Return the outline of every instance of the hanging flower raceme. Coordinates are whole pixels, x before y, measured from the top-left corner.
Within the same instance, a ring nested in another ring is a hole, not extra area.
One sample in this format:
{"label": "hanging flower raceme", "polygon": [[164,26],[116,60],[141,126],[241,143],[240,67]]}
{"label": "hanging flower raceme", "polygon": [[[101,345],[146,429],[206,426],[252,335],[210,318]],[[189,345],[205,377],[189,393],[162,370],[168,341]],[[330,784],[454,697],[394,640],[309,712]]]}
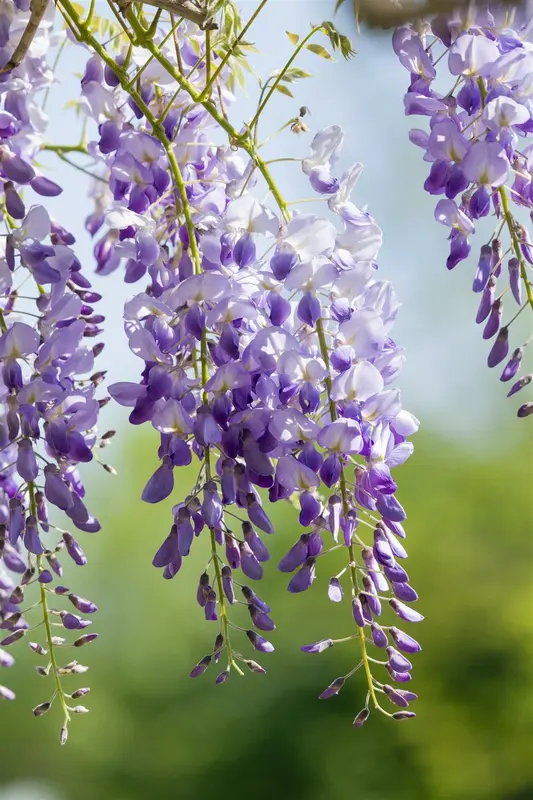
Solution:
{"label": "hanging flower raceme", "polygon": [[[153,66],[144,69],[145,54],[137,49],[127,64],[130,71],[140,73],[135,83],[142,102],[140,106],[122,86],[113,66],[107,65],[96,55],[88,60],[81,83],[81,106],[89,118],[97,122],[98,138],[89,145],[88,152],[93,158],[98,176],[93,188],[95,208],[85,222],[92,237],[104,229],[94,248],[98,275],[108,275],[122,264],[126,283],[134,283],[149,274],[155,294],[167,284],[168,274],[178,267],[182,273],[192,274],[192,263],[186,249],[180,252],[180,228],[175,215],[176,197],[171,185],[168,156],[160,140],[154,135],[143,108],[149,108],[154,117],[160,121],[162,131],[182,172],[189,200],[200,205],[206,215],[223,212],[225,200],[225,184],[241,174],[232,166],[236,158],[227,146],[219,148],[212,142],[214,125],[210,116],[203,108],[191,107],[190,100],[169,77]],[[193,86],[203,86],[206,80],[204,55],[205,38],[193,23],[184,23],[175,28],[175,40],[180,64],[188,68],[188,76]],[[222,75],[220,82],[220,102],[226,106],[233,100]],[[218,170],[225,152],[227,181],[214,180],[213,167]],[[124,50],[114,57],[114,66],[125,67],[129,47],[124,44]],[[178,65],[175,46],[166,51],[173,64]]]}
{"label": "hanging flower raceme", "polygon": [[[278,209],[262,205],[248,189],[233,199],[229,190],[222,214],[210,213],[208,228],[201,198],[191,199],[190,208],[199,255],[195,275],[173,272],[173,283],[156,292],[153,285],[127,302],[125,309],[126,328],[131,350],[143,360],[142,382],[113,384],[109,391],[116,401],[131,408],[131,423],[150,422],[160,434],[159,465],[143,491],[143,500],[156,503],[174,494],[174,470],[195,460],[201,464],[198,477],[188,496],[173,508],[173,522],[153,561],[167,579],[176,576],[193,547],[206,540],[211,555],[206,571],[199,577],[197,599],[207,619],[218,624],[214,648],[192,671],[193,678],[201,674],[226,651],[227,662],[216,680],[222,683],[241,662],[258,671],[236,643],[245,635],[256,650],[269,653],[274,647],[263,634],[274,630],[269,608],[247,583],[260,580],[269,554],[264,538],[275,532],[264,503],[266,490],[270,501],[297,500],[301,533],[278,567],[290,575],[288,592],[302,593],[324,574],[323,559],[331,549],[346,548],[348,566],[329,583],[329,597],[341,602],[345,583],[355,630],[344,639],[359,641],[362,663],[369,683],[365,709],[381,708],[377,695],[382,692],[403,709],[414,696],[372,677],[367,646],[386,648],[387,681],[408,682],[412,665],[399,651],[417,652],[419,643],[380,616],[384,605],[403,622],[423,619],[409,604],[418,599],[400,562],[408,555],[403,546],[405,512],[395,496],[396,484],[390,470],[407,460],[413,448],[405,439],[419,427],[415,418],[402,409],[399,391],[391,386],[402,365],[405,354],[389,336],[399,306],[389,282],[377,280],[376,264],[382,233],[372,218],[349,199],[361,165],[349,169],[340,179],[326,177],[344,135],[335,125],[314,137],[312,158],[303,162],[313,189],[328,194],[333,219],[304,214],[280,217]],[[229,610],[241,593],[246,611],[244,620],[229,622]],[[213,165],[210,173],[222,182],[226,164]],[[346,677],[321,696],[337,693]],[[323,648],[319,643],[303,649],[318,653]],[[395,712],[400,719],[412,712]]]}
{"label": "hanging flower raceme", "polygon": [[[446,265],[450,270],[470,255],[472,238],[479,220],[491,216],[496,220],[488,242],[480,247],[471,288],[481,296],[475,322],[482,327],[482,338],[493,341],[487,361],[489,367],[502,369],[500,381],[513,382],[507,396],[512,396],[531,382],[531,375],[519,376],[525,347],[531,339],[513,349],[508,341],[510,328],[522,311],[533,311],[533,251],[524,211],[533,214],[533,171],[531,134],[533,130],[532,101],[533,57],[530,40],[530,22],[521,11],[492,9],[436,18],[430,23],[401,27],[394,33],[393,46],[402,64],[410,73],[410,85],[405,97],[405,114],[429,117],[429,130],[412,129],[410,140],[424,151],[424,160],[431,164],[424,188],[432,195],[439,197],[435,210],[435,219],[450,229],[450,252]],[[448,92],[436,91],[434,82],[441,79],[440,70],[452,85]],[[517,411],[520,418],[533,413],[533,403],[525,402]]]}
{"label": "hanging flower raceme", "polygon": [[[395,380],[405,356],[390,335],[399,306],[390,283],[378,278],[377,259],[383,235],[372,217],[350,200],[362,165],[334,174],[344,132],[336,125],[317,133],[301,166],[312,187],[328,205],[327,216],[290,212],[251,136],[256,119],[238,133],[227,120],[227,57],[190,22],[161,22],[159,12],[148,30],[143,15],[126,8],[116,50],[102,46],[73,4],[62,1],[68,27],[90,52],[81,83],[82,106],[98,132],[85,151],[96,161],[95,207],[86,224],[92,234],[105,231],[95,246],[97,272],[104,276],[124,264],[126,282],[145,284],[124,306],[125,332],[131,351],[141,360],[140,381],[115,383],[108,390],[117,403],[130,408],[130,423],[152,425],[159,434],[158,465],[141,494],[146,503],[170,502],[169,526],[154,547],[153,564],[168,581],[178,574],[192,550],[206,553],[206,568],[198,577],[196,599],[201,614],[214,628],[212,647],[190,672],[195,679],[218,663],[216,683],[224,683],[233,673],[266,671],[252,656],[273,652],[275,620],[259,586],[270,561],[268,538],[276,532],[267,504],[289,499],[298,509],[299,533],[278,566],[287,575],[288,593],[303,593],[320,582],[331,600],[346,607],[347,631],[342,640],[327,638],[302,648],[315,654],[342,642],[355,644],[354,667],[321,692],[324,699],[338,693],[346,681],[362,666],[368,695],[353,724],[359,728],[374,708],[398,720],[415,716],[407,707],[417,696],[401,687],[412,677],[409,656],[421,649],[402,624],[422,620],[404,563],[405,511],[396,497],[395,469],[413,452],[409,439],[419,422],[403,408]],[[46,541],[57,528],[48,518],[47,504],[56,505],[81,531],[94,532],[100,526],[85,507],[78,465],[93,459],[99,406],[95,393],[104,373],[92,373],[95,349],[83,344],[98,333],[103,318],[91,307],[98,300],[71,249],[74,240],[37,205],[26,212],[20,186],[30,184],[45,195],[61,189],[34,177],[34,155],[10,148],[19,130],[8,116],[2,165],[9,230],[5,243],[2,332],[0,339],[4,410],[0,431],[5,444],[5,534],[2,538],[4,563],[20,580],[1,577],[0,598],[8,645],[25,635],[27,624],[21,608],[26,584],[38,583],[48,642],[31,644],[38,655],[50,651],[50,664],[41,670],[55,675],[57,693],[34,710],[40,716],[58,698],[65,713],[62,742],[71,710],[59,678],[84,669],[75,660],[61,667],[53,650],[66,642],[51,634],[54,622],[68,630],[84,631],[95,605],[53,581],[62,574],[57,555],[63,546],[78,565],[86,558],[69,531],[57,546]],[[26,322],[15,278],[20,270],[36,284],[36,309]],[[326,22],[310,33],[322,31],[343,54],[352,52],[348,41]],[[184,492],[178,490],[177,469],[194,464],[197,481]],[[333,551],[345,553],[344,569],[332,577],[324,559]],[[51,592],[69,599],[75,610],[49,608]],[[272,203],[255,192],[258,170],[269,187]],[[268,77],[270,95],[289,69]],[[89,643],[95,634],[81,632],[74,645]],[[387,699],[401,709],[391,713],[382,703]],[[306,129],[290,121],[291,132]],[[217,125],[225,131],[217,145]]]}
{"label": "hanging flower raceme", "polygon": [[[23,638],[42,660],[37,673],[51,680],[48,697],[33,710],[40,717],[54,705],[60,705],[64,716],[59,741],[66,742],[70,713],[83,713],[88,709],[74,702],[90,690],[66,688],[63,681],[88,669],[63,651],[68,645],[80,648],[98,637],[87,629],[97,606],[62,584],[62,554],[81,567],[87,560],[71,529],[93,534],[101,528],[84,503],[85,490],[78,468],[93,459],[99,409],[107,401],[95,395],[105,373],[95,371],[95,358],[104,346],[90,341],[100,333],[103,319],[93,308],[99,300],[72,249],[75,237],[51,219],[42,204],[25,208],[32,190],[47,197],[61,193],[61,187],[37,173],[32,163],[40,145],[45,116],[38,109],[35,92],[50,85],[53,77],[40,53],[47,51],[37,37],[25,61],[0,83],[4,124],[0,160],[0,175],[4,187],[3,220],[7,231],[0,239],[0,665],[7,667],[14,663],[9,648]],[[70,531],[55,524],[55,511],[62,511]],[[0,698],[15,699],[12,691],[1,685]],[[46,23],[39,35],[47,41],[49,31]],[[107,443],[111,431],[99,443]]]}

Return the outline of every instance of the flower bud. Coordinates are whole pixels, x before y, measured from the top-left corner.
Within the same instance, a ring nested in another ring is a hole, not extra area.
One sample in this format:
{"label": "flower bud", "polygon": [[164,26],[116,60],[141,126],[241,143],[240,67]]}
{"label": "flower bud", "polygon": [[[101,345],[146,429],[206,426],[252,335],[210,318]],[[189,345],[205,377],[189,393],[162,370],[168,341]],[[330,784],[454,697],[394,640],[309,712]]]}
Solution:
{"label": "flower bud", "polygon": [[33,708],[33,713],[36,717],[44,715],[50,708],[51,707],[51,703],[49,702],[45,702],[40,704]]}
{"label": "flower bud", "polygon": [[330,579],[328,589],[328,596],[331,601],[336,603],[341,602],[343,597],[343,593],[341,585],[339,580],[336,576]]}
{"label": "flower bud", "polygon": [[83,635],[73,642],[74,647],[80,647],[85,645],[94,641],[98,638],[99,634],[95,633],[92,633]]}
{"label": "flower bud", "polygon": [[249,669],[254,673],[259,674],[266,674],[266,670],[260,665],[256,662],[252,660],[245,660],[244,662]]}
{"label": "flower bud", "polygon": [[81,697],[84,696],[90,692],[90,688],[88,687],[84,687],[77,690],[70,695],[71,699],[76,699]]}
{"label": "flower bud", "polygon": [[29,642],[29,647],[37,654],[42,656],[46,656],[48,652],[40,643],[33,642]]}
{"label": "flower bud", "polygon": [[332,639],[328,638],[316,642],[311,644],[302,646],[301,649],[303,652],[312,653],[320,653],[332,646],[333,646],[334,642]]}
{"label": "flower bud", "polygon": [[19,629],[2,640],[0,642],[0,646],[9,646],[13,644],[18,641],[25,635],[26,631],[22,629]]}
{"label": "flower bud", "polygon": [[212,659],[211,655],[207,655],[202,658],[200,662],[194,667],[190,674],[190,677],[193,678],[199,677],[201,675],[206,671],[210,664]]}
{"label": "flower bud", "polygon": [[344,685],[345,681],[345,677],[339,677],[332,682],[319,696],[319,699],[327,699],[339,693]]}
{"label": "flower bud", "polygon": [[252,645],[256,650],[264,652],[274,652],[274,646],[267,640],[252,630],[247,630],[246,634]]}
{"label": "flower bud", "polygon": [[353,725],[356,729],[362,727],[370,715],[370,711],[366,708],[364,708],[356,716],[353,721]]}

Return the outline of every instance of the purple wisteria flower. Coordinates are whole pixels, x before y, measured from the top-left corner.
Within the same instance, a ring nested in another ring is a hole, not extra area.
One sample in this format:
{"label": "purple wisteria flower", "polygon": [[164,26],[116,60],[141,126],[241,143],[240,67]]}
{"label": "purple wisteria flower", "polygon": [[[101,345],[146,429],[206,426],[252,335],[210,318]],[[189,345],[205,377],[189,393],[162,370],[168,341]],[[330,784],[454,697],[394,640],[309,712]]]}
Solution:
{"label": "purple wisteria flower", "polygon": [[[262,205],[249,185],[234,197],[235,159],[229,171],[226,150],[204,149],[201,171],[189,162],[179,164],[184,176],[195,172],[198,189],[188,200],[198,255],[191,250],[190,228],[181,226],[177,239],[166,244],[164,259],[179,259],[179,268],[171,271],[145,265],[150,284],[125,304],[125,328],[131,350],[142,362],[141,382],[112,384],[109,390],[115,401],[131,409],[130,420],[135,425],[149,423],[160,433],[159,464],[144,488],[143,499],[153,503],[175,495],[175,471],[192,460],[200,463],[197,484],[173,508],[173,525],[153,558],[166,579],[174,577],[191,551],[204,543],[211,555],[198,584],[197,601],[206,619],[217,624],[221,645],[193,669],[193,677],[205,673],[217,652],[226,651],[227,665],[222,682],[246,660],[234,643],[237,633],[228,626],[228,610],[236,600],[236,584],[262,580],[269,556],[265,535],[275,532],[264,495],[272,502],[293,499],[299,507],[300,534],[278,566],[289,574],[288,592],[305,593],[320,576],[323,556],[340,541],[351,567],[330,581],[329,597],[339,604],[347,594],[360,632],[383,613],[378,593],[391,597],[391,610],[407,619],[406,604],[418,599],[398,561],[408,555],[400,543],[406,514],[395,496],[396,484],[390,471],[408,458],[413,447],[405,438],[417,430],[418,421],[402,408],[399,391],[392,386],[405,357],[389,334],[399,306],[390,283],[377,278],[377,259],[382,237],[376,222],[350,200],[361,164],[337,179],[332,172],[344,135],[336,125],[318,133],[302,166],[314,190],[329,195],[330,218],[301,214],[289,216],[285,209]],[[105,215],[107,225],[124,233],[117,250],[153,230],[152,218],[118,200]],[[245,632],[254,649],[269,653],[274,647],[259,632],[274,631],[270,610],[249,587],[242,588],[253,628]],[[217,207],[200,189],[203,173],[218,179]],[[368,687],[370,707],[381,708],[378,698],[383,686],[373,677]],[[386,647],[388,627],[375,625],[374,645]],[[361,538],[363,523],[376,531],[369,548]],[[154,162],[165,164],[154,148]],[[365,644],[361,658],[369,664]]]}
{"label": "purple wisteria flower", "polygon": [[[122,37],[110,49],[98,44],[88,24],[81,27],[88,58],[81,81],[80,109],[87,115],[88,155],[95,171],[94,208],[85,224],[95,241],[96,273],[104,277],[122,266],[126,283],[138,285],[124,306],[124,328],[130,351],[140,360],[139,380],[111,384],[110,397],[128,409],[131,425],[151,425],[158,434],[157,465],[147,477],[141,499],[150,504],[168,500],[172,518],[154,543],[153,566],[171,581],[200,548],[206,557],[196,588],[198,612],[213,630],[212,647],[189,672],[196,679],[222,660],[214,683],[224,685],[233,672],[262,674],[265,668],[248,657],[251,648],[264,655],[274,651],[275,620],[259,586],[270,565],[269,537],[277,532],[270,505],[286,499],[297,506],[299,527],[279,565],[291,594],[302,594],[331,575],[322,562],[333,548],[345,553],[345,568],[328,581],[328,597],[344,610],[348,634],[341,641],[326,637],[302,650],[317,654],[344,640],[357,647],[353,670],[332,682],[319,697],[332,698],[362,665],[368,697],[353,723],[360,728],[374,708],[400,720],[414,715],[411,711],[387,712],[379,698],[404,708],[417,696],[393,685],[410,681],[412,665],[407,656],[421,646],[393,623],[418,622],[424,617],[410,605],[419,599],[403,566],[406,512],[396,497],[396,468],[410,456],[418,420],[404,409],[395,383],[406,356],[390,335],[399,307],[392,285],[379,277],[378,258],[383,233],[371,215],[352,200],[361,163],[335,174],[344,134],[336,124],[317,132],[301,165],[312,189],[327,202],[325,215],[296,212],[281,197],[247,127],[228,135],[229,68],[221,64],[216,89],[208,83],[221,57],[194,23],[181,20],[170,47],[168,21],[158,15],[149,34],[166,42],[148,57],[146,36],[135,35],[135,48]],[[50,81],[42,48],[33,53],[10,75],[0,114],[0,167],[9,229],[0,257],[1,433],[5,471],[0,497],[4,572],[0,573],[0,607],[6,648],[26,635],[26,622],[18,611],[28,584],[37,582],[43,610],[51,593],[72,607],[49,610],[62,633],[75,632],[74,647],[83,647],[97,636],[87,630],[97,605],[61,584],[60,550],[82,567],[87,558],[71,530],[62,530],[59,544],[49,543],[57,529],[47,510],[54,505],[82,532],[97,532],[99,524],[86,507],[78,466],[93,459],[94,446],[106,444],[112,432],[96,438],[98,412],[107,399],[96,397],[104,372],[92,370],[102,346],[86,344],[100,333],[103,317],[93,308],[99,300],[72,249],[75,240],[39,205],[26,205],[27,189],[52,198],[61,188],[36,169],[40,136],[30,136],[33,116],[9,94],[9,81],[27,77],[27,101]],[[460,131],[449,140],[444,131],[434,133],[440,161],[465,159],[466,166],[453,185],[474,179],[479,185],[478,210],[490,189],[502,187],[507,179],[506,156],[495,136],[473,151]],[[466,249],[474,224],[451,194],[438,215],[455,233],[455,257]],[[523,111],[502,102],[487,110],[486,126],[522,124]],[[19,273],[35,287],[37,315],[26,318],[19,303]],[[474,45],[457,52],[457,70],[466,62],[487,67],[487,54]],[[431,104],[420,85],[413,106],[432,114],[447,109],[440,99]],[[66,642],[59,636],[29,644],[42,657]],[[83,713],[57,689],[65,717],[59,741],[66,742],[69,712]],[[183,489],[179,468],[195,466],[196,482]],[[428,82],[434,75],[428,54],[417,60]],[[46,713],[57,695],[33,708],[35,717]],[[82,673],[86,668],[72,660],[60,673]],[[499,319],[492,299],[488,314],[492,327]],[[442,166],[432,174],[432,189],[438,189]],[[387,654],[386,662],[370,655],[373,647]],[[497,359],[505,348],[499,324]],[[125,27],[138,19],[127,13]]]}
{"label": "purple wisteria flower", "polygon": [[[435,220],[449,228],[450,252],[446,265],[450,270],[469,257],[478,220],[489,216],[493,229],[489,243],[481,245],[472,289],[481,295],[475,323],[483,326],[482,337],[493,342],[486,361],[490,369],[503,364],[500,381],[509,381],[518,373],[524,348],[531,337],[509,357],[509,328],[523,310],[533,311],[533,255],[530,232],[521,220],[525,209],[533,214],[532,106],[533,92],[532,72],[531,25],[527,15],[518,10],[509,16],[496,7],[458,13],[398,28],[393,37],[393,47],[401,63],[410,72],[410,83],[405,98],[405,114],[428,116],[430,132],[414,128],[410,134],[411,141],[424,151],[424,160],[431,165],[424,187],[431,195],[440,196],[435,209]],[[446,68],[451,76],[447,81],[453,88],[442,93],[435,88],[434,80],[445,81]],[[529,416],[531,405],[525,402],[518,410],[518,417]],[[529,384],[528,380],[515,383],[510,396]],[[509,287],[510,291],[505,309],[509,317],[505,319],[503,301]],[[444,77],[437,74],[437,63]],[[511,209],[518,205],[518,215]]]}
{"label": "purple wisteria flower", "polygon": [[[51,699],[35,707],[34,716],[41,716],[53,706],[60,706],[63,714],[60,741],[66,743],[70,713],[80,713],[81,706],[69,706],[70,698],[81,694],[67,694],[63,678],[86,670],[77,660],[65,665],[53,651],[67,640],[53,635],[53,624],[75,632],[77,648],[94,640],[97,634],[77,634],[92,623],[82,616],[96,612],[96,605],[58,583],[64,573],[60,557],[69,556],[78,566],[87,563],[83,551],[71,532],[56,526],[56,509],[64,513],[68,527],[93,534],[101,526],[85,505],[85,489],[78,467],[93,459],[93,448],[104,441],[97,438],[98,412],[107,399],[98,397],[98,387],[106,373],[95,371],[95,359],[104,346],[91,341],[100,334],[103,317],[93,308],[101,296],[93,291],[73,248],[74,236],[52,219],[43,205],[35,204],[36,196],[53,197],[63,189],[37,172],[36,161],[47,122],[38,91],[49,88],[55,78],[45,62],[52,34],[51,8],[20,66],[1,78],[1,111],[0,175],[4,190],[3,220],[7,231],[0,240],[0,667],[11,667],[14,661],[9,648],[28,634],[31,625],[40,641],[29,642],[32,651],[44,659],[38,673],[52,678]],[[17,3],[6,18],[4,5],[0,11],[2,35],[7,31],[19,36],[25,24],[24,4]],[[63,595],[80,614],[56,608]],[[10,42],[1,41],[0,62],[6,63]],[[0,686],[0,698],[12,700],[15,696],[6,686]],[[27,602],[36,590],[37,602]]]}

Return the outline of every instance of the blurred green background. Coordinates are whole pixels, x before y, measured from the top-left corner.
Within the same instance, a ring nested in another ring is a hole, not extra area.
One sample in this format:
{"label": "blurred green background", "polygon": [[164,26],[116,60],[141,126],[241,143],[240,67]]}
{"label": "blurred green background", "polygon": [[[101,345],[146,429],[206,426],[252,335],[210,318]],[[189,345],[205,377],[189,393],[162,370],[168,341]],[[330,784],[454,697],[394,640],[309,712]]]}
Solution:
{"label": "blurred green background", "polygon": [[[17,691],[17,702],[2,704],[0,797],[68,800],[225,797],[265,799],[275,797],[311,800],[351,795],[366,800],[525,800],[533,797],[532,723],[533,719],[533,654],[531,496],[531,426],[516,422],[506,450],[492,456],[482,445],[454,446],[426,432],[417,436],[415,457],[396,473],[408,518],[409,573],[421,597],[419,605],[427,620],[415,629],[425,649],[415,660],[413,687],[419,694],[416,720],[399,723],[374,715],[360,731],[352,729],[352,718],[364,704],[364,677],[358,672],[337,697],[318,702],[317,696],[333,678],[346,672],[358,657],[356,642],[337,646],[318,656],[300,653],[299,646],[327,635],[342,636],[353,631],[348,604],[334,605],[326,599],[327,579],[337,571],[335,553],[320,561],[318,579],[309,592],[294,597],[286,593],[286,577],[276,572],[276,563],[296,537],[296,516],[286,505],[273,508],[277,532],[268,539],[272,557],[267,583],[257,589],[271,604],[278,629],[271,635],[276,653],[255,655],[268,670],[268,675],[233,676],[224,686],[215,687],[216,666],[194,682],[187,677],[191,668],[211,647],[217,625],[205,622],[195,599],[196,583],[207,557],[205,537],[194,542],[194,552],[174,581],[165,582],[149,562],[169,527],[169,504],[153,507],[139,503],[140,492],[155,463],[155,442],[146,426],[120,451],[104,453],[119,470],[119,478],[98,474],[90,489],[90,505],[102,520],[104,532],[96,536],[79,535],[91,561],[86,569],[69,569],[66,583],[98,603],[101,610],[93,622],[102,635],[98,643],[75,654],[91,668],[87,675],[66,679],[69,686],[91,685],[90,715],[74,718],[67,747],[58,747],[59,710],[55,708],[45,717],[32,719],[31,707],[47,698],[51,682],[34,674],[37,657],[16,646],[17,669],[2,674]],[[183,469],[174,499],[184,496],[194,474]],[[255,656],[245,639],[241,650]],[[237,622],[244,609],[231,610]]]}

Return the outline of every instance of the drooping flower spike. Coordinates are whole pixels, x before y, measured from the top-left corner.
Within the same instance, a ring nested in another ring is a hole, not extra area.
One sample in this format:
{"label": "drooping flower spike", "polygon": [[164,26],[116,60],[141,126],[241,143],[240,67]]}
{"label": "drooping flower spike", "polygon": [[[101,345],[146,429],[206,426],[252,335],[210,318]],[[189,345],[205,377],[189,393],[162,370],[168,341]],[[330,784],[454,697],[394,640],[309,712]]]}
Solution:
{"label": "drooping flower spike", "polygon": [[[63,714],[59,741],[66,743],[70,716],[88,710],[76,702],[90,690],[77,688],[71,677],[87,670],[67,648],[79,648],[95,640],[98,634],[86,631],[97,606],[62,584],[64,556],[83,567],[87,560],[72,530],[95,534],[101,526],[85,505],[85,491],[79,467],[94,459],[94,448],[107,442],[114,432],[97,437],[98,412],[107,399],[96,396],[105,372],[95,371],[95,360],[104,344],[91,341],[100,334],[103,317],[94,309],[101,296],[93,291],[72,247],[75,238],[51,217],[39,199],[57,195],[63,190],[34,167],[42,140],[44,118],[39,109],[38,92],[49,87],[54,80],[44,57],[52,35],[49,14],[19,68],[2,77],[0,92],[2,99],[2,142],[0,146],[0,176],[3,186],[2,214],[5,228],[0,243],[0,667],[12,667],[11,646],[23,639],[42,661],[36,671],[46,679],[47,700],[34,707],[34,716],[41,716],[57,705]],[[3,34],[17,33],[25,18],[16,8],[1,21]],[[0,698],[14,700],[14,692],[0,684]],[[56,525],[56,510],[62,527]],[[2,59],[7,55],[4,40]]]}
{"label": "drooping flower spike", "polygon": [[[421,646],[393,623],[421,621],[422,615],[409,605],[418,599],[402,563],[405,513],[397,498],[393,470],[409,457],[418,421],[402,408],[399,391],[393,385],[405,355],[389,335],[399,306],[389,283],[376,277],[381,231],[371,216],[350,200],[362,165],[334,174],[344,132],[336,125],[317,133],[302,166],[312,188],[328,205],[327,216],[290,212],[255,144],[255,129],[262,110],[281,81],[298,75],[290,65],[269,77],[258,113],[242,131],[234,130],[226,115],[231,100],[229,63],[191,22],[171,26],[158,15],[148,32],[134,10],[126,8],[124,25],[136,47],[117,35],[107,50],[68,0],[57,2],[72,36],[84,43],[90,53],[81,83],[81,105],[98,130],[86,150],[97,178],[87,230],[100,236],[94,250],[100,276],[124,267],[125,281],[144,285],[124,306],[125,332],[131,350],[143,363],[139,382],[114,383],[108,390],[117,403],[130,408],[132,425],[150,424],[159,432],[158,466],[143,490],[143,501],[173,503],[169,529],[155,548],[153,563],[168,580],[176,576],[192,549],[202,547],[207,563],[198,580],[196,599],[206,620],[215,623],[212,649],[190,671],[197,678],[222,660],[215,683],[225,683],[232,671],[265,672],[249,652],[272,653],[274,620],[257,584],[269,567],[268,536],[275,532],[264,499],[297,501],[301,531],[278,567],[288,574],[288,592],[300,594],[321,581],[331,600],[344,606],[349,626],[344,642],[355,640],[358,654],[350,673],[335,680],[320,696],[330,698],[361,665],[364,669],[368,698],[353,724],[359,728],[374,707],[399,720],[413,716],[411,711],[387,712],[379,697],[403,708],[417,696],[390,684],[410,681],[411,664],[407,657]],[[50,527],[45,500],[66,513],[77,527],[92,533],[99,526],[86,509],[76,464],[92,459],[99,402],[93,397],[103,372],[92,373],[91,356],[79,342],[98,333],[102,319],[89,305],[97,301],[71,250],[72,237],[56,224],[48,245],[49,222],[42,207],[25,211],[21,185],[50,196],[61,189],[34,171],[35,153],[18,153],[15,147],[2,155],[8,225],[15,219],[6,241],[5,276],[27,269],[36,283],[38,322],[35,327],[16,320],[12,282],[5,283],[5,330],[0,341],[5,386],[6,452],[21,480],[8,530],[18,532],[6,564],[17,573],[15,553],[21,558],[24,579],[34,565],[42,599],[52,588],[57,555],[40,538]],[[68,597],[75,610],[57,610],[58,624],[68,630],[84,631],[95,605],[59,585],[54,594]],[[11,606],[24,590],[5,584],[6,617],[11,625],[7,645],[25,635]],[[323,558],[337,547],[346,551],[346,569],[328,581]],[[298,51],[319,31],[346,55],[350,47],[328,22],[297,43]],[[64,642],[49,633],[50,667],[56,676],[85,669],[75,662],[59,667],[53,649]],[[184,497],[175,470],[192,463],[198,468],[196,483]],[[63,532],[62,544],[77,565],[86,561],[71,532]],[[303,649],[316,653],[336,642],[328,639]],[[385,649],[388,659],[379,661],[368,654],[375,647]],[[56,694],[34,709],[38,717],[56,700]],[[17,123],[6,117],[7,138],[18,133]],[[47,634],[53,610],[42,600]],[[266,201],[257,173],[266,181],[273,202]],[[94,640],[93,633],[80,633],[76,647]],[[381,669],[385,684],[371,673],[374,662]],[[58,694],[68,722],[68,708],[63,690]],[[228,144],[212,142],[221,129]],[[37,641],[31,647],[40,655],[46,648]],[[27,419],[22,406],[35,404]],[[305,129],[291,119],[293,133]],[[172,34],[177,48],[165,44]]]}
{"label": "drooping flower spike", "polygon": [[[446,265],[450,270],[469,257],[478,220],[492,218],[493,231],[488,242],[479,245],[479,259],[476,254],[472,290],[481,296],[475,322],[482,327],[482,337],[492,342],[487,359],[488,367],[501,369],[500,381],[512,383],[507,396],[512,396],[532,382],[530,374],[519,377],[525,348],[532,337],[510,346],[509,333],[516,330],[515,320],[523,313],[530,315],[533,310],[533,253],[529,220],[523,213],[533,214],[532,130],[533,62],[531,23],[527,9],[494,8],[454,13],[448,18],[438,16],[429,22],[399,27],[393,36],[393,47],[401,63],[410,73],[410,84],[404,99],[405,114],[429,117],[429,129],[413,129],[410,134],[411,141],[422,149],[430,168],[424,187],[429,194],[439,198],[435,208],[435,219],[450,229],[450,252]],[[518,417],[528,417],[533,411],[533,403],[525,402],[518,409]],[[448,92],[439,91],[434,87],[437,80],[451,87]]]}

